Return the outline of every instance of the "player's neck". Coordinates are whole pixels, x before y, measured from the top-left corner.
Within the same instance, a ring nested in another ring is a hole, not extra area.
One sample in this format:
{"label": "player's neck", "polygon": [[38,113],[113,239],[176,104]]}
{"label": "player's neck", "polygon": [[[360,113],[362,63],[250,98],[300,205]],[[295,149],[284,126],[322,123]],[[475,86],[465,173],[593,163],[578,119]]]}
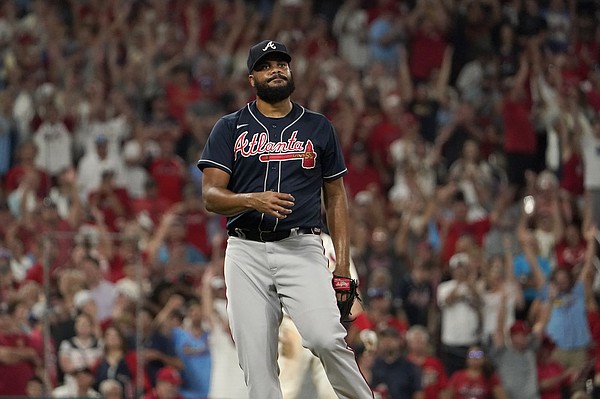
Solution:
{"label": "player's neck", "polygon": [[278,118],[286,116],[292,109],[292,103],[289,97],[281,101],[273,104],[265,102],[258,97],[256,103],[258,109],[263,116],[274,118]]}

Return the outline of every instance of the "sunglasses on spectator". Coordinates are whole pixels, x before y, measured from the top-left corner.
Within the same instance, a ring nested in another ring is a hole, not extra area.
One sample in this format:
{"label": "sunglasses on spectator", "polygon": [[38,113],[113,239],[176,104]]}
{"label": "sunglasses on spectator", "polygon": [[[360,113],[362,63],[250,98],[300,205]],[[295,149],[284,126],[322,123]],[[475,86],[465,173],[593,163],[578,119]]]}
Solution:
{"label": "sunglasses on spectator", "polygon": [[481,350],[474,350],[468,352],[468,358],[471,359],[480,359],[484,357],[484,352]]}

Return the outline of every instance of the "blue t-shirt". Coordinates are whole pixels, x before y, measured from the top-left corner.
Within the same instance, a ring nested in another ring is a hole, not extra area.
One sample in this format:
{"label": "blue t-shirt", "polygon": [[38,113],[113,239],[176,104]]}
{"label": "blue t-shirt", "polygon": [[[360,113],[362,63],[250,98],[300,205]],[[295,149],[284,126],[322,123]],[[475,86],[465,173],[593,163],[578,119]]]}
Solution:
{"label": "blue t-shirt", "polygon": [[[547,327],[547,333],[554,341],[558,348],[567,350],[584,348],[589,344],[591,339],[585,306],[584,284],[580,281],[577,281],[573,288],[568,292],[560,295],[554,300],[550,317]],[[543,293],[544,298],[548,298],[548,287],[546,287]]]}
{"label": "blue t-shirt", "polygon": [[[529,277],[532,273],[531,268],[524,255],[516,255],[513,261],[514,273],[516,279],[519,280]],[[538,255],[537,259],[543,274],[547,279],[550,275],[551,271],[551,265],[548,259],[547,259]],[[530,301],[536,298],[539,294],[537,289],[533,288],[524,288],[523,291],[525,300],[529,300]]]}
{"label": "blue t-shirt", "polygon": [[208,397],[210,385],[212,364],[207,331],[198,337],[193,336],[189,331],[181,328],[174,328],[172,337],[176,354],[182,361],[184,365],[182,376],[183,382],[179,393],[185,398],[195,399]]}

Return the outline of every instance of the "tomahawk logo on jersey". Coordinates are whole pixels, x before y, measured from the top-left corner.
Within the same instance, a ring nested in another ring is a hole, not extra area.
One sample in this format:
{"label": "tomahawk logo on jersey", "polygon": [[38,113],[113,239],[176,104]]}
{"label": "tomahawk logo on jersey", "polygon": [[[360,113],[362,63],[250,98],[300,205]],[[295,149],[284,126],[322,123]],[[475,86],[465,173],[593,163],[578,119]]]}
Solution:
{"label": "tomahawk logo on jersey", "polygon": [[271,190],[292,194],[295,199],[294,211],[285,219],[279,220],[255,211],[250,211],[228,218],[227,228],[251,228],[260,225],[263,231],[283,230],[301,226],[321,227],[320,205],[321,201],[321,188],[323,180],[333,180],[343,176],[347,172],[341,150],[335,130],[323,115],[308,110],[295,103],[291,112],[283,118],[269,118],[262,115],[257,109],[254,101],[241,110],[223,117],[214,126],[198,164],[201,170],[207,167],[216,167],[232,175],[229,189],[235,193],[259,192]]}

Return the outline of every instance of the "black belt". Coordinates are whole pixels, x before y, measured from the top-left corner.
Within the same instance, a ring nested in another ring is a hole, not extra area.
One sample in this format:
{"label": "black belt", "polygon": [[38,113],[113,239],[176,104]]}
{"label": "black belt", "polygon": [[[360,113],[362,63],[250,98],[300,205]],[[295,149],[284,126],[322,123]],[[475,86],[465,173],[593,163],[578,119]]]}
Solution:
{"label": "black belt", "polygon": [[314,227],[315,228],[294,228],[289,230],[277,231],[261,231],[236,228],[231,228],[227,230],[227,234],[231,236],[254,241],[263,242],[273,242],[300,235],[311,234],[319,235],[322,229]]}

